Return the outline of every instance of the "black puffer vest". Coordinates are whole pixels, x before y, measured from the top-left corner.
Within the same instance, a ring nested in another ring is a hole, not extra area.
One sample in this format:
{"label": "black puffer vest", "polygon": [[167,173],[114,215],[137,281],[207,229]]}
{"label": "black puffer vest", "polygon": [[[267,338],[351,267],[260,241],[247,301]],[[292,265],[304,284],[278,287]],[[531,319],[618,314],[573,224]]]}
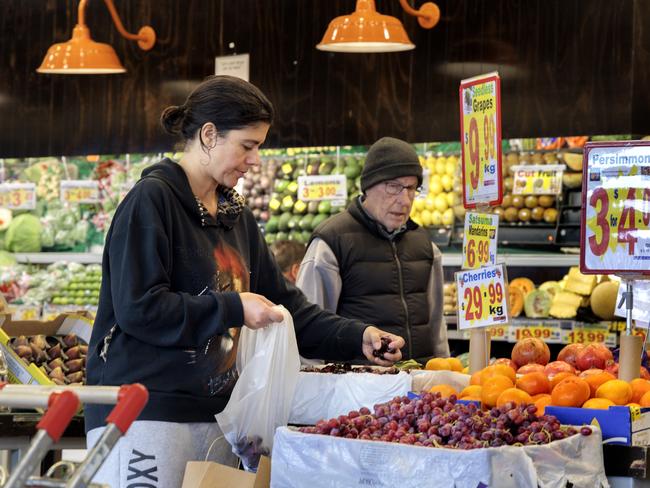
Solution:
{"label": "black puffer vest", "polygon": [[427,292],[433,260],[432,244],[427,233],[410,219],[405,230],[390,239],[378,223],[368,217],[357,198],[345,211],[330,218],[316,228],[311,239],[320,238],[330,247],[337,259],[342,281],[342,289],[338,303],[337,314],[349,318],[355,318],[374,325],[404,338],[407,345],[402,351],[404,359],[432,357],[434,343],[432,331],[429,326],[430,310],[427,299]]}

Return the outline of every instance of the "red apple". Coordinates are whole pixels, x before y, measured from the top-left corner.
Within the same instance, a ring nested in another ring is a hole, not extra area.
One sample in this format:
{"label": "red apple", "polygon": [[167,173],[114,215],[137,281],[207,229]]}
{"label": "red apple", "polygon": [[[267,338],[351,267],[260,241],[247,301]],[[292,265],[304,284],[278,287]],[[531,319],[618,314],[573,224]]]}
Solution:
{"label": "red apple", "polygon": [[541,340],[537,338],[525,338],[517,342],[513,348],[511,356],[512,359],[519,367],[531,363],[535,363],[545,365],[550,361],[550,351],[547,345]]}
{"label": "red apple", "polygon": [[516,370],[517,375],[522,375],[534,372],[544,372],[544,366],[539,364],[534,363],[530,363],[523,366]]}
{"label": "red apple", "polygon": [[578,352],[576,359],[576,367],[580,370],[585,370],[593,368],[597,368],[601,369],[605,368],[606,362],[609,360],[613,360],[613,356],[610,350],[602,343],[592,343],[585,346],[583,349]]}
{"label": "red apple", "polygon": [[560,351],[557,357],[557,360],[566,362],[575,368],[577,355],[583,348],[584,350],[585,345],[581,343],[574,343],[566,346]]}
{"label": "red apple", "polygon": [[549,379],[553,378],[557,374],[561,372],[567,372],[575,374],[575,368],[570,364],[564,361],[558,360],[559,361],[554,361],[547,364],[544,369],[544,372]]}
{"label": "red apple", "polygon": [[617,377],[618,377],[619,365],[612,358],[611,360],[607,360],[605,366],[605,371],[606,371],[612,374]]}

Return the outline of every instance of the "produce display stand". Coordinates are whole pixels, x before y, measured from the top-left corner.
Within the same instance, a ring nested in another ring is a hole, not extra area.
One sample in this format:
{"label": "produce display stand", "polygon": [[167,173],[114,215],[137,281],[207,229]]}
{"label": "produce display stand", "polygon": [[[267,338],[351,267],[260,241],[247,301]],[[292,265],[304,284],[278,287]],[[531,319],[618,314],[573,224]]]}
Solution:
{"label": "produce display stand", "polygon": [[[125,434],[131,424],[139,415],[148,400],[148,392],[142,385],[136,384],[119,387],[102,387],[86,386],[72,387],[54,386],[12,385],[2,383],[0,387],[0,405],[13,408],[43,408],[47,410],[36,427],[37,431],[32,440],[29,449],[22,457],[18,465],[10,474],[3,488],[19,488],[25,486],[75,487],[96,486],[89,483],[121,436]],[[40,463],[47,453],[60,439],[79,407],[81,403],[116,405],[106,419],[107,427],[84,461],[77,466],[70,463],[65,463],[69,470],[65,479],[41,478],[30,476],[40,468]]]}

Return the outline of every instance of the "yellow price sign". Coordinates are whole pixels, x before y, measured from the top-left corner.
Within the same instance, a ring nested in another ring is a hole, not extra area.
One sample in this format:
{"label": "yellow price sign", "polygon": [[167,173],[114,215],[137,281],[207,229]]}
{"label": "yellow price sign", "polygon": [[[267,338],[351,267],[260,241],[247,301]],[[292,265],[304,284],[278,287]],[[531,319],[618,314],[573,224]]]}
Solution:
{"label": "yellow price sign", "polygon": [[0,185],[0,206],[11,209],[34,209],[36,205],[36,189],[34,183],[8,183]]}
{"label": "yellow price sign", "polygon": [[345,175],[316,175],[314,176],[302,176],[298,178],[298,196],[303,201],[336,200],[347,200],[347,181]]}
{"label": "yellow price sign", "polygon": [[504,277],[505,275],[503,265],[497,265],[474,270],[468,270],[457,272],[455,276],[458,293],[458,329],[465,329],[503,325],[508,322],[508,313]]}
{"label": "yellow price sign", "polygon": [[529,338],[537,338],[549,343],[557,343],[561,342],[561,331],[559,328],[540,325],[541,326],[534,326],[512,327],[510,341],[512,342],[516,342],[522,339]]}
{"label": "yellow price sign", "polygon": [[488,328],[488,332],[492,340],[508,340],[508,326],[494,326]]}
{"label": "yellow price sign", "polygon": [[561,193],[562,189],[562,178],[565,167],[562,165],[519,165],[511,167],[514,171],[513,194],[532,195],[556,195]]}
{"label": "yellow price sign", "polygon": [[585,149],[586,171],[586,189],[583,194],[581,237],[581,271],[587,273],[615,273],[650,274],[650,144],[647,140],[630,142],[588,143]]}
{"label": "yellow price sign", "polygon": [[488,265],[494,265],[496,262],[497,246],[497,239],[499,216],[494,214],[481,214],[468,212],[465,216],[465,222],[463,238],[463,269],[474,269]]}
{"label": "yellow price sign", "polygon": [[569,331],[565,331],[563,339],[563,342],[568,343],[590,343],[595,342],[604,343],[609,346],[616,346],[616,334],[610,332],[605,328],[581,327],[574,327]]}
{"label": "yellow price sign", "polygon": [[501,158],[501,118],[500,95],[500,79],[497,72],[461,81],[460,90],[460,110],[461,132],[463,193],[464,204],[466,208],[473,208],[480,204],[500,204],[502,197]]}
{"label": "yellow price sign", "polygon": [[61,182],[61,200],[66,202],[79,204],[82,203],[98,203],[100,200],[98,181],[82,180],[65,180]]}

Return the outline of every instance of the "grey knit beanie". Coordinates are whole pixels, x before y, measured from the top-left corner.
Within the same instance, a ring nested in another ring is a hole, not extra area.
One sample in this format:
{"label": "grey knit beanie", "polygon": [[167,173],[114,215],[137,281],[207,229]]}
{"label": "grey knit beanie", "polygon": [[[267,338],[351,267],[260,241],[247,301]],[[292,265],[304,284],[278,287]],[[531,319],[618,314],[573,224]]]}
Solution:
{"label": "grey knit beanie", "polygon": [[422,185],[423,173],[417,154],[412,146],[406,142],[392,137],[383,137],[374,143],[370,148],[367,154],[364,166],[360,177],[361,191],[364,192],[369,188],[381,182],[405,176],[416,176],[418,180],[418,185]]}

